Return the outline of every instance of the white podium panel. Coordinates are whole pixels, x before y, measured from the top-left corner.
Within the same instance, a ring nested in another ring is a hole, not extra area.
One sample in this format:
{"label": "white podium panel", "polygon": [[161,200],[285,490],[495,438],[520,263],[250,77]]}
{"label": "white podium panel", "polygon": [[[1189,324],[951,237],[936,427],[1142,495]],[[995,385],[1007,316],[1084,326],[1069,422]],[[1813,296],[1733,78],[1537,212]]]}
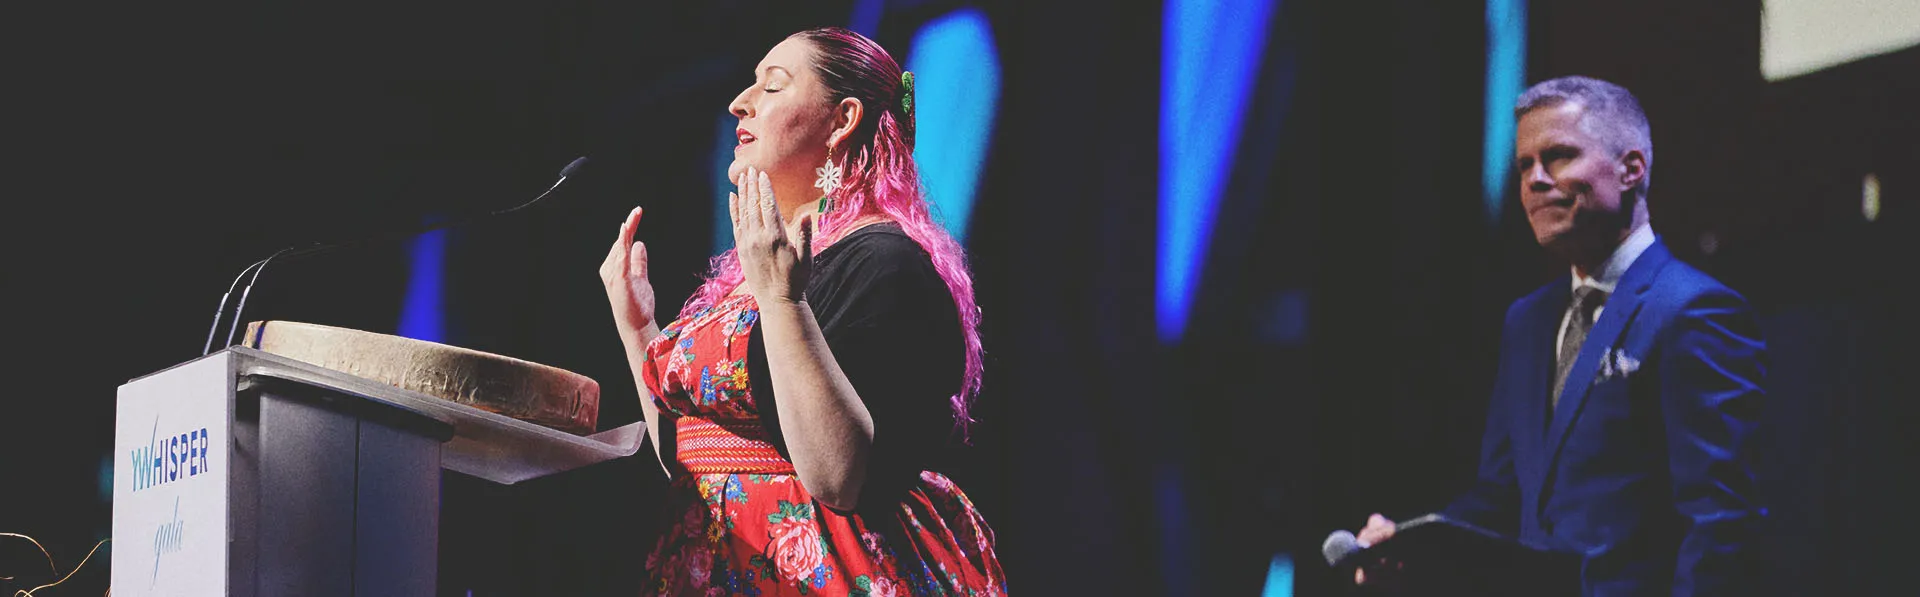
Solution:
{"label": "white podium panel", "polygon": [[111,582],[116,595],[271,596],[314,595],[431,596],[437,579],[441,469],[445,467],[501,483],[514,483],[636,453],[644,436],[640,422],[584,438],[252,349],[235,347],[129,382],[118,390]]}
{"label": "white podium panel", "polygon": [[114,451],[115,465],[112,534],[116,541],[111,558],[115,592],[122,596],[169,595],[226,595],[230,457],[231,355],[224,352],[158,373],[118,389]]}

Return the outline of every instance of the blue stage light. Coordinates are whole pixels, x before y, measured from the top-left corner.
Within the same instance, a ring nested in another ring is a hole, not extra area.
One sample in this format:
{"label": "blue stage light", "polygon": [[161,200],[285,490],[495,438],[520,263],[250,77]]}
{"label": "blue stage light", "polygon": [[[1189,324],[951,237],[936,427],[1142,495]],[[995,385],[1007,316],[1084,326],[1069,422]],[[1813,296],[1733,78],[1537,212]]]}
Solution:
{"label": "blue stage light", "polygon": [[848,29],[871,38],[877,38],[878,28],[884,9],[887,0],[855,0],[853,9],[849,21]]}
{"label": "blue stage light", "polygon": [[712,232],[712,254],[717,255],[732,249],[734,245],[731,219],[727,198],[729,193],[734,191],[735,185],[728,177],[728,170],[734,158],[734,149],[738,142],[739,118],[729,112],[719,117],[716,135],[717,141],[711,158],[712,177],[715,193]]}
{"label": "blue stage light", "polygon": [[1184,333],[1222,192],[1228,182],[1248,101],[1260,66],[1273,3],[1267,0],[1168,0],[1163,19],[1162,96],[1159,138],[1158,286],[1156,293],[1157,331],[1162,342],[1177,343]]}
{"label": "blue stage light", "polygon": [[1292,597],[1294,588],[1294,565],[1290,555],[1283,553],[1273,555],[1261,597]]}
{"label": "blue stage light", "polygon": [[964,243],[996,115],[1001,73],[992,29],[984,13],[975,8],[962,8],[930,20],[917,31],[910,47],[906,68],[915,73],[916,161],[934,211],[951,236]]}
{"label": "blue stage light", "polygon": [[1487,36],[1487,57],[1485,131],[1483,154],[1483,191],[1489,223],[1498,221],[1508,182],[1514,178],[1511,169],[1516,124],[1512,107],[1523,89],[1525,68],[1526,0],[1488,0],[1486,10]]}
{"label": "blue stage light", "polygon": [[445,318],[442,301],[447,230],[436,230],[421,234],[408,243],[410,258],[410,273],[398,327],[398,336],[436,342],[445,342]]}

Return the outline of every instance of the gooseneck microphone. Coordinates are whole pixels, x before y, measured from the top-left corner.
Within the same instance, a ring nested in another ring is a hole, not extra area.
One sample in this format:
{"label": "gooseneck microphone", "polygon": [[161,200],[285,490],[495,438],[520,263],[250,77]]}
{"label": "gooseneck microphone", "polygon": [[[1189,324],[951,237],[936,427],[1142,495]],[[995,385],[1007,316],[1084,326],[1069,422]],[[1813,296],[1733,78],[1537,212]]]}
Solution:
{"label": "gooseneck microphone", "polygon": [[[217,334],[218,325],[222,319],[226,307],[232,294],[239,286],[241,280],[246,278],[249,272],[254,272],[257,281],[257,271],[274,258],[292,251],[296,247],[288,247],[275,252],[267,258],[253,263],[246,267],[238,274],[220,300],[203,349],[203,356],[210,354],[212,345]],[[232,333],[230,329],[229,340],[230,345]],[[249,292],[252,285],[250,281],[248,288]]]}
{"label": "gooseneck microphone", "polygon": [[538,203],[556,190],[588,160],[583,156],[573,160],[560,171],[558,179],[546,190],[531,200],[513,207],[436,223],[400,234],[377,236],[330,244],[316,243],[286,247],[244,268],[236,277],[220,300],[203,351],[203,356],[209,354],[227,303],[242,279],[247,279],[250,271],[252,276],[241,291],[225,344],[231,346],[251,290],[268,264],[277,259],[288,259],[330,252],[338,249],[381,241],[410,237],[437,230],[467,224],[480,219],[514,213]]}

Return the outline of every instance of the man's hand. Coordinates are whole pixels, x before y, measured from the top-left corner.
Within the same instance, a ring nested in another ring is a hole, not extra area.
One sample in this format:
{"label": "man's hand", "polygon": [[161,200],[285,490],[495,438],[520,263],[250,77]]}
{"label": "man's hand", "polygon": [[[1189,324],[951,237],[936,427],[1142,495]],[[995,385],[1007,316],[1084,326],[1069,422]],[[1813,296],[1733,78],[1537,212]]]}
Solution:
{"label": "man's hand", "polygon": [[[1358,585],[1378,585],[1385,581],[1391,581],[1397,571],[1404,567],[1401,562],[1379,558],[1375,561],[1367,562],[1356,568],[1354,581]],[[1357,541],[1362,548],[1378,545],[1390,539],[1394,534],[1396,527],[1395,523],[1378,513],[1370,515],[1367,525],[1357,533]],[[1366,572],[1369,568],[1375,571],[1375,577],[1370,581]]]}

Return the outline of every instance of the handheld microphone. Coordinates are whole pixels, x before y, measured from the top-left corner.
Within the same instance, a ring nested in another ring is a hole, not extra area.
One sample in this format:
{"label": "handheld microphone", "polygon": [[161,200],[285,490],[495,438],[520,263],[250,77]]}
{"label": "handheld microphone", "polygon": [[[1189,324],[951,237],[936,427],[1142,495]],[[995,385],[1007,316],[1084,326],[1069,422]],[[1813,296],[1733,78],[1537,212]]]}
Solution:
{"label": "handheld microphone", "polygon": [[540,202],[557,189],[588,160],[584,155],[573,160],[560,171],[558,179],[547,189],[531,200],[513,207],[459,219],[443,221],[401,234],[359,239],[352,241],[330,244],[314,243],[303,246],[298,245],[286,247],[244,268],[235,279],[220,301],[203,350],[203,356],[210,353],[220,320],[231,294],[242,279],[252,272],[252,277],[242,291],[227,336],[226,345],[231,346],[246,303],[252,289],[267,265],[277,258],[291,258],[307,256],[377,241],[408,237],[446,228],[467,224],[479,219],[503,215],[519,211]]}
{"label": "handheld microphone", "polygon": [[1339,567],[1347,558],[1369,546],[1366,542],[1360,541],[1352,532],[1342,529],[1329,534],[1322,546],[1322,554],[1330,567]]}
{"label": "handheld microphone", "polygon": [[[1351,532],[1343,529],[1331,532],[1322,545],[1322,553],[1329,566],[1337,568],[1347,563],[1351,557],[1372,546],[1367,542],[1359,539]],[[1434,513],[1395,523],[1395,533],[1430,524],[1440,523],[1458,526],[1466,526],[1441,514]],[[1473,528],[1477,532],[1490,533]]]}

